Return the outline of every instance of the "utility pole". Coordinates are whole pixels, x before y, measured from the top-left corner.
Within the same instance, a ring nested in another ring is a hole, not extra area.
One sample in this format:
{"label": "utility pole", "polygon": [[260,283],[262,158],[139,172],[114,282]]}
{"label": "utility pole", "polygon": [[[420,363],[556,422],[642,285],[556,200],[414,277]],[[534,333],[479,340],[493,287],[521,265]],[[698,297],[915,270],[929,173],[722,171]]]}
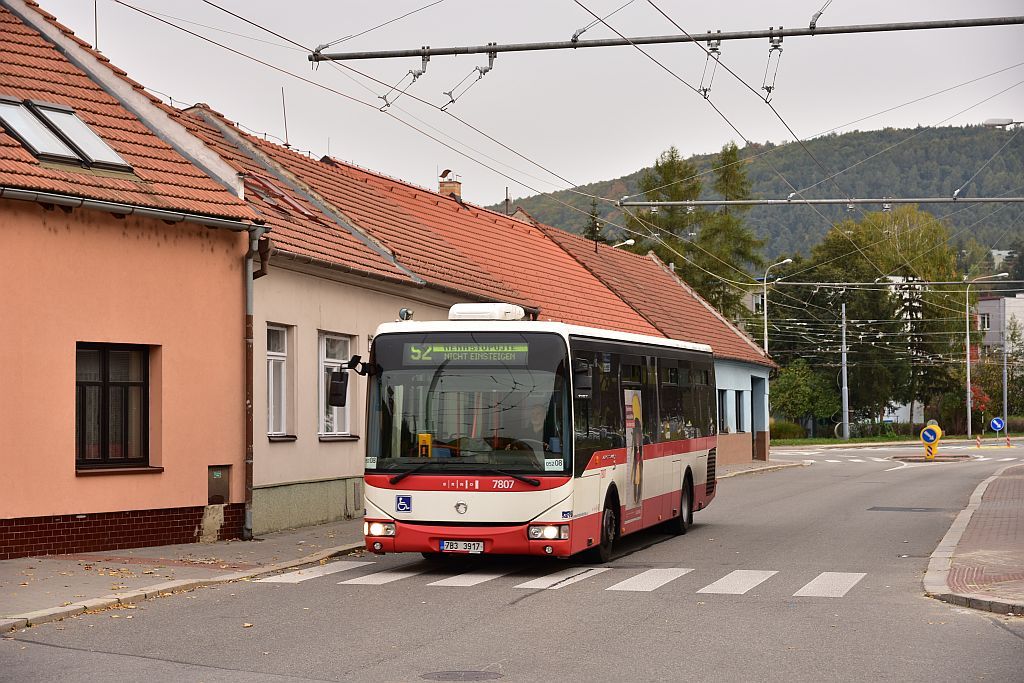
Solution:
{"label": "utility pole", "polygon": [[1003,418],[1004,428],[1008,435],[1008,398],[1007,375],[1007,358],[1008,354],[1006,333],[1007,325],[1007,311],[1006,300],[1005,298],[1000,301],[1002,307],[1001,318],[1001,332],[1003,352],[1002,382],[1003,400]]}
{"label": "utility pole", "polygon": [[1024,16],[1007,16],[972,19],[835,26],[810,26],[806,28],[786,29],[782,27],[759,30],[732,32],[685,33],[681,35],[670,35],[592,40],[575,40],[552,42],[510,44],[500,45],[493,43],[485,45],[432,48],[425,46],[417,49],[331,53],[322,52],[331,44],[321,45],[308,56],[310,62],[416,57],[423,58],[469,54],[495,54],[505,52],[517,52],[627,46],[728,40],[793,38],[791,37],[938,29],[1015,25],[1024,24]]}
{"label": "utility pole", "polygon": [[846,303],[841,304],[842,318],[841,351],[842,381],[841,391],[842,401],[842,432],[844,440],[849,440],[850,436],[849,419],[849,399],[847,377],[847,356],[846,333],[847,326],[846,317]]}

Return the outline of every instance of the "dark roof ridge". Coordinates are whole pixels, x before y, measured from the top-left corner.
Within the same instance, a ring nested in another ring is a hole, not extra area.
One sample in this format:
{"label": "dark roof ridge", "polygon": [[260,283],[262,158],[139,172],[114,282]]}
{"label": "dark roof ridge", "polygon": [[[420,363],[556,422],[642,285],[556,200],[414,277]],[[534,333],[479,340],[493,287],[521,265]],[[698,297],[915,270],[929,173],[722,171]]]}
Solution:
{"label": "dark roof ridge", "polygon": [[225,117],[207,105],[201,103],[182,112],[185,116],[198,116],[212,125],[220,131],[228,142],[265,169],[279,181],[284,183],[293,191],[299,194],[334,223],[349,233],[367,247],[382,257],[416,284],[423,285],[425,281],[398,261],[394,253],[378,241],[360,229],[330,202],[298,178],[288,169],[271,158],[249,139],[248,135],[240,130]]}

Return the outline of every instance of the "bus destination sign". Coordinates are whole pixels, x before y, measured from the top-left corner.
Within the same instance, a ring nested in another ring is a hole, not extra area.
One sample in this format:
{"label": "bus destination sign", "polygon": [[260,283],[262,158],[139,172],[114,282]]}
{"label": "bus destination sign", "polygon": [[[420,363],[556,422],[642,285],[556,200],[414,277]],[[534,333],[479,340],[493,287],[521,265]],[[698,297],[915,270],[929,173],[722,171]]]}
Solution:
{"label": "bus destination sign", "polygon": [[529,345],[525,343],[433,343],[417,344],[405,343],[404,348],[404,364],[409,365],[438,365],[444,362],[459,364],[492,364],[527,365]]}

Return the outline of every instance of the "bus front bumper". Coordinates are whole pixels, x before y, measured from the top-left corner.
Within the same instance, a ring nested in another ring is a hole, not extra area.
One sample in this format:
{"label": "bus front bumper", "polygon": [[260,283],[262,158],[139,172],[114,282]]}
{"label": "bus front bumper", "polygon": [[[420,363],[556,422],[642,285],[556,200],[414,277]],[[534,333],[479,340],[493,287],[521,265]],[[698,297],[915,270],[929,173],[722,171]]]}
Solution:
{"label": "bus front bumper", "polygon": [[395,536],[365,536],[365,544],[368,551],[379,554],[405,552],[440,553],[443,541],[483,542],[482,554],[535,555],[566,557],[571,554],[571,526],[569,539],[542,539],[532,540],[528,538],[528,524],[505,526],[482,526],[462,527],[439,525],[409,524],[394,520]]}

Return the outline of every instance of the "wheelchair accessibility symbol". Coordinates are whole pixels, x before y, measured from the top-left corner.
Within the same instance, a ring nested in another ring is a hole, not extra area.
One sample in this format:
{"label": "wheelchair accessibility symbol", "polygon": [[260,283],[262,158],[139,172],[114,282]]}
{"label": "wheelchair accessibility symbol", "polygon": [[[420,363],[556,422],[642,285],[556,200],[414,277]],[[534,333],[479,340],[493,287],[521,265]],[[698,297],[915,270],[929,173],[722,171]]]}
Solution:
{"label": "wheelchair accessibility symbol", "polygon": [[412,495],[396,495],[396,512],[412,512]]}

